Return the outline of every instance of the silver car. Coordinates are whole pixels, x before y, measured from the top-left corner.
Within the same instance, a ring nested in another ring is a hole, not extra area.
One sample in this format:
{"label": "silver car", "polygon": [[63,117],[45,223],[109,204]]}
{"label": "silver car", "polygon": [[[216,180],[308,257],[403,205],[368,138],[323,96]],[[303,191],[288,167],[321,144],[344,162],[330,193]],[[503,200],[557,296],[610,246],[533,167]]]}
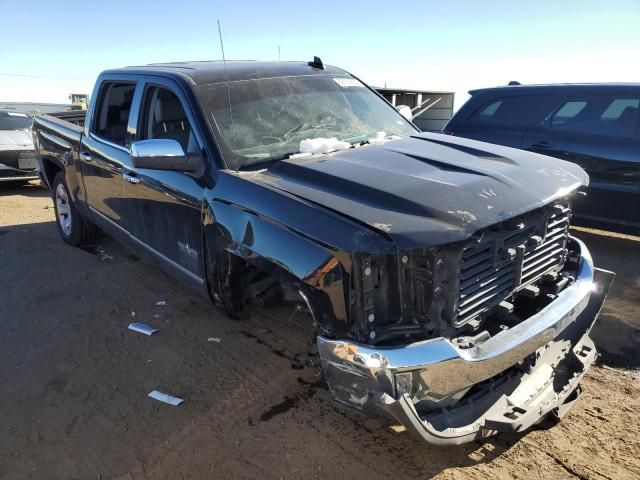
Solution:
{"label": "silver car", "polygon": [[24,113],[8,110],[0,110],[0,181],[18,181],[38,179],[38,169],[31,132],[32,117]]}

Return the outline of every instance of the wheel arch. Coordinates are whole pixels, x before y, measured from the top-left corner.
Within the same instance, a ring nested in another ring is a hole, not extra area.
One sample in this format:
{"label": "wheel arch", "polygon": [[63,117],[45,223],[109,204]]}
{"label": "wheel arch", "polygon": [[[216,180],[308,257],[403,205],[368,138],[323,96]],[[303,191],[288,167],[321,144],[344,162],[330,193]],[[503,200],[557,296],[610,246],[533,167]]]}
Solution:
{"label": "wheel arch", "polygon": [[348,328],[348,293],[345,289],[345,282],[349,281],[349,256],[269,218],[235,204],[221,201],[213,201],[206,207],[204,226],[205,261],[210,295],[215,296],[216,264],[221,254],[228,254],[275,276],[295,289],[309,309],[320,333],[327,335],[346,335]]}
{"label": "wheel arch", "polygon": [[42,168],[42,176],[50,189],[54,188],[53,187],[53,183],[54,179],[58,172],[63,171],[64,167],[53,157],[48,156],[44,156],[41,158]]}

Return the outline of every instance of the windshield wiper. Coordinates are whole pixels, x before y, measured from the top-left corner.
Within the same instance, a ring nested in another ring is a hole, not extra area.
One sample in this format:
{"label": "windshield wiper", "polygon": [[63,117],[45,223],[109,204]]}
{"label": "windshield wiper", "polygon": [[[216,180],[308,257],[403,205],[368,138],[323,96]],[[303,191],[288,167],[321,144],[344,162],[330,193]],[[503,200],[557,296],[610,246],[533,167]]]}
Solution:
{"label": "windshield wiper", "polygon": [[280,161],[287,159],[292,155],[299,153],[300,152],[291,152],[272,157],[270,157],[256,161],[243,164],[237,169],[241,171],[250,170],[279,162]]}

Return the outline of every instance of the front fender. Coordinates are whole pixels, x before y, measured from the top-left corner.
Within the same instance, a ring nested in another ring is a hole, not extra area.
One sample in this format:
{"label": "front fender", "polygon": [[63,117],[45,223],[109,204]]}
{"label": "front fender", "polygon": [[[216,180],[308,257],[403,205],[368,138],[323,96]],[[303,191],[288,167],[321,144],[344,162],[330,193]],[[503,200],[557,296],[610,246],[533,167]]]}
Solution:
{"label": "front fender", "polygon": [[321,331],[331,338],[343,338],[348,335],[350,324],[348,317],[349,291],[351,280],[352,258],[357,252],[388,253],[395,251],[395,245],[372,229],[315,204],[269,186],[254,181],[252,173],[218,171],[214,187],[206,193],[205,218],[205,242],[208,258],[215,259],[222,251],[228,251],[257,266],[276,267],[301,288]]}
{"label": "front fender", "polygon": [[287,227],[238,205],[217,201],[209,203],[205,225],[205,241],[209,258],[213,261],[219,252],[228,251],[261,268],[270,267],[279,269],[293,282],[298,283],[320,329],[328,334],[346,333],[347,323],[347,306],[345,302],[344,282],[349,280],[350,261],[349,256],[318,243]]}

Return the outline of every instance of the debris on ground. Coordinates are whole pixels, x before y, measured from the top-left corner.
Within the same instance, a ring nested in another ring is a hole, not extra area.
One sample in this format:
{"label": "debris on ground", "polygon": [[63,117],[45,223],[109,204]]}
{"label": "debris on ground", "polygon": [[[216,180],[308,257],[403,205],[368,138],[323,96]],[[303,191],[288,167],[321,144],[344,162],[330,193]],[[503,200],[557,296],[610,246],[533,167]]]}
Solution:
{"label": "debris on ground", "polygon": [[209,337],[207,341],[211,343],[220,343],[222,339],[214,337]]}
{"label": "debris on ground", "polygon": [[178,397],[173,396],[163,392],[156,390],[154,390],[148,394],[148,396],[159,401],[172,405],[177,406],[181,404],[184,400]]}
{"label": "debris on ground", "polygon": [[166,306],[167,304],[166,300],[161,300],[155,303],[157,304],[155,305],[160,306]]}
{"label": "debris on ground", "polygon": [[96,254],[101,261],[109,261],[113,260],[113,257],[109,254],[106,251],[100,244],[96,248]]}
{"label": "debris on ground", "polygon": [[137,323],[133,323],[129,324],[128,329],[150,336],[160,330],[145,324],[135,322]]}

